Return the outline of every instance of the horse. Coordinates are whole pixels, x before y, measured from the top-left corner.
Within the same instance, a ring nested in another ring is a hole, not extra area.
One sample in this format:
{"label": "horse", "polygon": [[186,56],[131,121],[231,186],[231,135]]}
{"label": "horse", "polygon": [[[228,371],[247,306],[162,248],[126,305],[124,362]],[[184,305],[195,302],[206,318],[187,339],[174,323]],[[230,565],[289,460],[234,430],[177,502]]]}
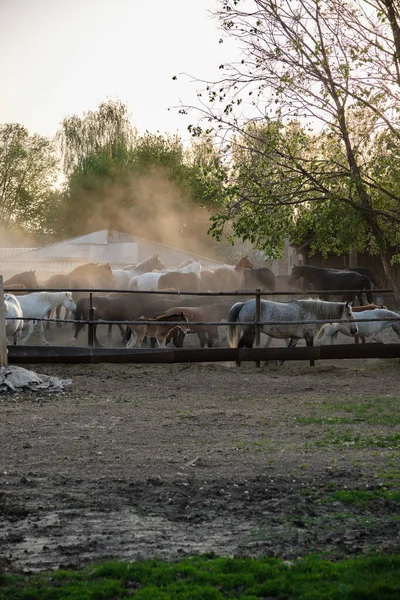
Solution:
{"label": "horse", "polygon": [[[349,325],[350,330],[354,335],[357,331],[357,324],[355,323],[350,302],[329,302],[318,299],[304,299],[285,303],[261,300],[260,320],[265,322],[261,327],[261,332],[271,337],[280,339],[291,338],[288,347],[295,347],[298,340],[304,338],[308,347],[313,345],[313,340],[320,328],[319,324],[303,324],[302,321],[319,320],[340,320],[345,319],[353,321]],[[253,347],[255,335],[255,325],[250,325],[243,326],[243,334],[238,344],[238,333],[239,325],[230,324],[228,330],[228,339],[230,347]],[[255,298],[244,302],[240,302],[233,305],[228,318],[228,322],[255,321],[256,303]],[[291,322],[286,324],[269,325],[267,321],[280,322]],[[310,366],[314,366],[314,361],[310,360]]]}
{"label": "horse", "polygon": [[13,276],[4,282],[4,286],[5,288],[12,284],[20,284],[24,285],[28,289],[39,289],[39,284],[36,277],[36,270],[30,270]]}
{"label": "horse", "polygon": [[[355,337],[355,341],[357,344],[360,337],[363,343],[366,341],[371,342],[375,341],[382,342],[378,334],[385,329],[392,328],[395,333],[400,337],[400,315],[394,311],[378,308],[354,313],[354,316],[357,321],[360,319],[371,319],[371,321],[362,321],[357,323],[358,331]],[[320,346],[328,344],[333,344],[336,340],[339,333],[343,333],[344,335],[354,337],[354,334],[347,328],[345,323],[327,323],[321,328],[316,337],[316,345]],[[397,318],[398,322],[381,320],[382,319]]]}
{"label": "horse", "polygon": [[192,325],[191,322],[214,321],[212,322],[221,321],[221,310],[223,305],[216,304],[214,305],[206,305],[195,307],[182,306],[174,307],[166,311],[166,315],[172,314],[175,312],[182,312],[187,318],[190,325],[190,332],[198,335],[202,349],[207,344],[211,349],[214,339],[218,339],[218,326],[214,325]]}
{"label": "horse", "polygon": [[158,253],[151,256],[139,263],[135,265],[128,265],[123,269],[131,273],[130,274],[131,278],[136,275],[138,275],[155,270],[161,270],[165,269],[165,265],[161,261]]}
{"label": "horse", "polygon": [[175,271],[171,271],[160,275],[158,282],[158,290],[162,290],[173,289],[180,291],[194,291],[192,292],[200,291],[200,278],[193,272],[188,272],[190,273]]}
{"label": "horse", "polygon": [[84,276],[91,280],[92,285],[89,287],[105,289],[115,288],[115,279],[113,275],[111,267],[109,264],[99,263],[87,263],[76,268],[68,273],[70,279],[77,277]]}
{"label": "horse", "polygon": [[[127,321],[134,320],[144,314],[151,318],[160,315],[165,309],[165,305],[168,300],[163,296],[155,298],[154,295],[140,294],[136,295],[128,294],[117,294],[109,296],[92,296],[92,303],[95,310],[95,321]],[[75,331],[72,339],[72,343],[76,342],[80,332],[85,326],[84,320],[89,319],[89,311],[90,303],[89,298],[85,297],[77,301],[75,316]],[[97,338],[97,324],[94,327],[94,341],[96,346],[101,346]],[[125,336],[125,330],[120,324],[119,327],[122,335]]]}
{"label": "horse", "polygon": [[[175,313],[175,312],[169,315],[162,315],[152,320],[152,324],[147,324],[133,323],[129,325],[132,334],[126,345],[127,348],[141,348],[142,343],[145,336],[154,337],[157,341],[159,347],[165,347],[167,339],[171,332],[173,330],[178,327],[185,329],[181,326],[177,326],[175,322],[187,323],[188,319],[183,312]],[[164,323],[159,325],[159,321],[171,321],[173,324]],[[149,319],[145,317],[141,317],[136,321],[149,320]]]}
{"label": "horse", "polygon": [[7,284],[7,289],[12,290],[14,296],[23,295],[27,294],[28,292],[24,291],[27,289],[25,285],[17,283],[13,283],[11,284]]}
{"label": "horse", "polygon": [[[65,290],[71,288],[71,279],[68,275],[62,274],[55,274],[45,281],[42,288]],[[55,315],[57,319],[60,319],[60,315],[62,304],[57,306],[55,310],[56,311]],[[50,320],[46,324],[46,329],[50,329]],[[61,323],[57,321],[56,326],[61,328]],[[48,312],[48,318],[50,318],[52,310]]]}
{"label": "horse", "polygon": [[23,325],[23,313],[19,301],[14,294],[5,293],[4,296],[4,311],[6,322],[6,337],[13,337],[13,343],[16,344],[19,333],[22,331]]}
{"label": "horse", "polygon": [[[61,291],[63,292],[35,292],[19,297],[19,301],[23,314],[24,320],[30,320],[30,325],[28,333],[21,343],[26,343],[34,329],[35,323],[35,319],[42,319],[47,315],[48,311],[60,305],[64,306],[68,310],[75,311],[76,306],[73,300],[71,292]],[[48,345],[48,342],[45,340],[43,328],[43,321],[39,321],[39,326],[40,336],[42,343]]]}
{"label": "horse", "polygon": [[349,267],[345,269],[347,271],[356,272],[369,278],[374,285],[378,288],[380,287],[379,283],[378,283],[376,274],[373,270],[367,267]]}
{"label": "horse", "polygon": [[132,275],[129,271],[122,269],[112,269],[112,273],[114,277],[115,281],[115,287],[118,289],[128,289],[128,286],[130,281],[132,277]]}
{"label": "horse", "polygon": [[214,291],[229,292],[238,290],[244,288],[244,269],[253,269],[254,265],[247,256],[244,256],[235,264],[233,268],[223,267],[219,267],[212,271],[202,271],[200,275],[202,289],[205,291]]}
{"label": "horse", "polygon": [[[367,302],[373,303],[371,290],[372,286],[371,280],[367,277],[357,272],[342,270],[327,269],[310,266],[301,266],[300,265],[292,267],[292,272],[288,280],[289,285],[294,285],[292,284],[302,277],[312,285],[314,289],[328,292],[320,295],[327,300],[329,297],[329,290],[341,290],[345,291],[344,300],[353,302],[357,296],[361,305],[364,305],[362,294],[363,290],[366,290]],[[358,290],[355,292],[350,292],[346,290]]]}
{"label": "horse", "polygon": [[255,289],[259,288],[263,291],[268,290],[275,291],[275,276],[272,270],[265,267],[260,268],[244,269],[244,289]]}
{"label": "horse", "polygon": [[[129,289],[135,289],[143,291],[157,291],[159,288],[160,277],[172,271],[168,271],[167,273],[159,272],[147,272],[132,278],[129,284]],[[175,271],[176,273],[193,274],[200,278],[201,264],[194,261],[187,266],[179,268]],[[171,284],[166,287],[170,288]]]}

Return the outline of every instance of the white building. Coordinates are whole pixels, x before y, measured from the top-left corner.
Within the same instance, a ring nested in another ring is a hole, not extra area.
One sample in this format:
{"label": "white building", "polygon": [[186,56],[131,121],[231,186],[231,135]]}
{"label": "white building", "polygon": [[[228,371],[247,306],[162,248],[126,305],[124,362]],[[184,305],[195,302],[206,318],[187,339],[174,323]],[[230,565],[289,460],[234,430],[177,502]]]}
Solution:
{"label": "white building", "polygon": [[47,277],[55,273],[66,273],[78,266],[90,262],[100,262],[109,263],[113,268],[123,267],[129,264],[136,264],[157,253],[158,253],[162,262],[168,267],[174,267],[189,259],[198,260],[203,265],[219,266],[221,264],[208,258],[158,243],[139,237],[113,230],[101,230],[95,232],[47,245],[40,248],[0,248],[0,273],[6,278],[14,274],[33,269],[37,271],[41,278]]}

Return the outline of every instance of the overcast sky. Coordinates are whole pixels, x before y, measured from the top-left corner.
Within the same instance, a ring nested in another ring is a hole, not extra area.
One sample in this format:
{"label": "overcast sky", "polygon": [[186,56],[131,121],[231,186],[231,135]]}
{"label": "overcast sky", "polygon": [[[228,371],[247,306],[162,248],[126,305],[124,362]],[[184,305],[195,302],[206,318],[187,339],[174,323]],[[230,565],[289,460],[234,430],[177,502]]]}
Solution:
{"label": "overcast sky", "polygon": [[[217,20],[208,13],[217,7],[217,0],[0,0],[0,123],[19,122],[31,131],[50,136],[55,134],[64,116],[96,108],[101,100],[119,99],[127,104],[132,117],[132,124],[142,133],[146,130],[173,133],[177,131],[185,138],[187,124],[195,119],[180,116],[172,108],[181,102],[191,104],[196,103],[196,91],[201,86],[178,74],[186,71],[197,78],[212,79],[218,76],[218,65],[237,53],[233,44],[218,44],[221,35]],[[172,81],[173,75],[178,75],[178,81]]]}

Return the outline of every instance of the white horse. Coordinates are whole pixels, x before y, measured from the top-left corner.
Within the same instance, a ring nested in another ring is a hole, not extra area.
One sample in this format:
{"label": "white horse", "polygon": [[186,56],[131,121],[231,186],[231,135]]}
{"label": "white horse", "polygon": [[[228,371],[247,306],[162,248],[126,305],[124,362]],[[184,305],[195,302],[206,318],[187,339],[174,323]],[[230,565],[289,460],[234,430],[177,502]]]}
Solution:
{"label": "white horse", "polygon": [[[134,290],[135,289],[143,291],[157,291],[158,289],[159,280],[162,275],[171,270],[163,270],[165,271],[149,272],[131,278],[128,289]],[[200,273],[202,268],[199,262],[194,261],[185,266],[173,270],[182,273],[195,273],[200,280]]]}
{"label": "white horse", "polygon": [[[395,333],[400,337],[400,315],[396,312],[385,309],[375,309],[358,312],[353,312],[354,317],[357,321],[358,330],[357,334],[351,333],[345,323],[327,323],[322,326],[315,339],[315,345],[320,346],[333,344],[337,339],[339,333],[352,337],[360,337],[369,342],[377,341],[382,342],[378,334],[385,329],[392,328]],[[397,318],[397,321],[386,321],[381,319]],[[372,321],[366,322],[358,321],[361,319],[372,319]]]}
{"label": "white horse", "polygon": [[116,283],[115,288],[118,289],[128,289],[128,287],[129,283],[132,278],[132,274],[129,271],[121,269],[113,269],[112,272],[114,276]]}
{"label": "white horse", "polygon": [[16,296],[6,293],[8,294],[4,294],[4,307],[6,323],[6,337],[13,337],[14,344],[16,344],[19,333],[22,331],[23,325],[23,313],[19,301]]}
{"label": "white horse", "polygon": [[[26,343],[34,329],[35,323],[35,319],[44,319],[49,311],[58,306],[64,306],[65,309],[75,312],[76,306],[72,296],[72,292],[60,291],[62,292],[36,292],[19,297],[19,301],[22,311],[24,320],[30,320],[30,324],[28,333],[21,343]],[[43,325],[43,321],[39,321],[39,326],[40,336],[42,343],[48,345],[48,343],[44,336]]]}

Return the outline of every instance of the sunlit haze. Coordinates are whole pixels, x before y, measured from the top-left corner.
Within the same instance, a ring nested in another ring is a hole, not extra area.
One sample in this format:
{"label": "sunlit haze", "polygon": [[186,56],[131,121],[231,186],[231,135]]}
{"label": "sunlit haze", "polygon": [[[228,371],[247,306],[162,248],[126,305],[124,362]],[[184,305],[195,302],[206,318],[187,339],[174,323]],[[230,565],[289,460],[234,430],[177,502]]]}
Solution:
{"label": "sunlit haze", "polygon": [[65,116],[96,108],[101,101],[108,99],[119,99],[128,105],[132,123],[140,131],[179,133],[184,139],[188,138],[186,127],[196,118],[181,116],[173,107],[181,103],[196,104],[196,91],[202,87],[190,77],[179,76],[184,71],[197,78],[212,79],[218,76],[218,65],[229,59],[235,48],[226,43],[218,44],[221,36],[217,20],[208,12],[217,9],[217,0],[109,0],[0,0],[0,123],[17,122],[26,126],[30,132],[53,136]]}

